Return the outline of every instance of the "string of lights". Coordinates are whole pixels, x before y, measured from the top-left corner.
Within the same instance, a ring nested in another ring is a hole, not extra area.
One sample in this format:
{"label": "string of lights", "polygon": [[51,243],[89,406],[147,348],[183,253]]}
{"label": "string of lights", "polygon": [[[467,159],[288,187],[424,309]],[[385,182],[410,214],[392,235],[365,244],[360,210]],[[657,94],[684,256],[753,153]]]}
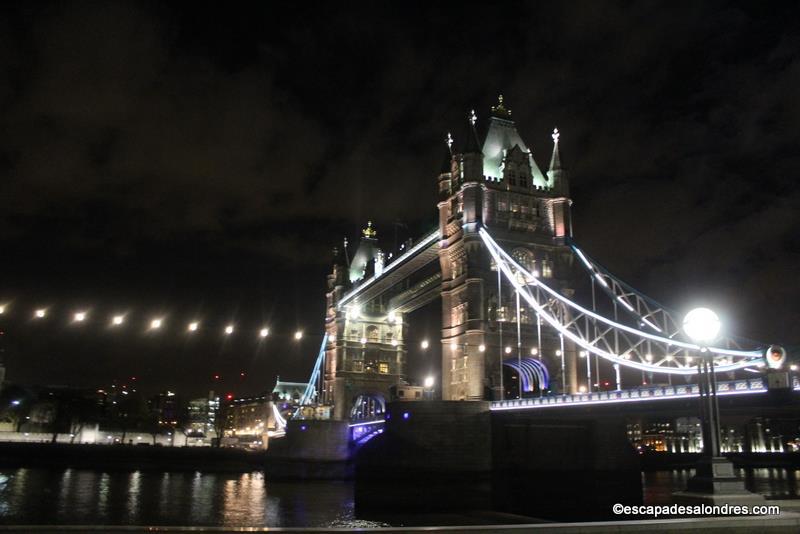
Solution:
{"label": "string of lights", "polygon": [[[100,326],[112,331],[139,326],[143,332],[155,333],[177,328],[182,332],[189,335],[206,331],[216,331],[221,335],[227,337],[235,335],[249,335],[260,340],[270,337],[283,336],[290,337],[297,341],[302,340],[305,334],[302,328],[291,332],[276,332],[265,324],[247,328],[239,326],[244,322],[202,320],[194,318],[182,321],[171,319],[167,314],[145,315],[138,316],[131,313],[93,314],[90,309],[73,309],[60,317],[66,325],[77,327],[92,324]],[[27,319],[33,323],[59,320],[52,306],[23,309],[21,306],[13,306],[9,303],[0,303],[0,321],[4,318],[16,318]]]}

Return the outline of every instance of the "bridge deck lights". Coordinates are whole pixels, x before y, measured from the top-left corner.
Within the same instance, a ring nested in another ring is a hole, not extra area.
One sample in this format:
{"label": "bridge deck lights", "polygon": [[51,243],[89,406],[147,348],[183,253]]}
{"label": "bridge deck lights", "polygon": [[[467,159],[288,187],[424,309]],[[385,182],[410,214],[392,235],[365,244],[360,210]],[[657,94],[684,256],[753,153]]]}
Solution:
{"label": "bridge deck lights", "polygon": [[163,321],[161,318],[157,318],[150,321],[150,329],[154,330],[156,329],[160,329],[163,323]]}
{"label": "bridge deck lights", "polygon": [[124,320],[124,316],[120,315],[117,315],[113,317],[111,322],[112,326],[118,326],[123,324]]}
{"label": "bridge deck lights", "polygon": [[264,338],[268,336],[269,334],[269,329],[267,328],[262,328],[259,333],[260,338]]}
{"label": "bridge deck lights", "polygon": [[88,313],[81,311],[80,312],[76,312],[73,316],[73,320],[76,322],[83,322],[86,318]]}
{"label": "bridge deck lights", "polygon": [[46,309],[37,309],[34,313],[35,318],[43,318],[45,317],[47,312]]}
{"label": "bridge deck lights", "polygon": [[192,322],[188,325],[187,329],[190,333],[191,332],[197,331],[199,324],[198,322]]}

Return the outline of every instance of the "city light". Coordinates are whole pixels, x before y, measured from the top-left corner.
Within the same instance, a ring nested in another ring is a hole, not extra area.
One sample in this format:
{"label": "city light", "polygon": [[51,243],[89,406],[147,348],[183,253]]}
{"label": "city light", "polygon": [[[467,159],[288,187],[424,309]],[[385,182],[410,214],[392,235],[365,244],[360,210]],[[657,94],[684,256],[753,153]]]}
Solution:
{"label": "city light", "polygon": [[150,329],[160,329],[162,325],[163,321],[161,318],[157,318],[150,321]]}
{"label": "city light", "polygon": [[6,306],[4,305],[0,305],[0,315],[4,314]]}
{"label": "city light", "polygon": [[37,309],[34,314],[35,317],[38,318],[43,318],[45,317],[47,312],[46,309]]}
{"label": "city light", "polygon": [[435,381],[434,377],[429,375],[424,380],[424,387],[428,389],[432,388],[434,385]]}
{"label": "city light", "polygon": [[506,354],[510,354],[512,352],[512,348],[510,346],[506,346],[505,348],[505,352]]}
{"label": "city light", "polygon": [[227,325],[224,331],[226,335],[229,335],[233,333],[234,331],[234,326],[232,325]]}
{"label": "city light", "polygon": [[478,348],[480,352],[485,352],[486,348],[485,344],[480,344]]}
{"label": "city light", "polygon": [[721,324],[719,319],[715,312],[707,308],[695,308],[686,315],[683,321],[683,327],[686,334],[694,341],[698,343],[710,343],[716,339],[721,329]]}
{"label": "city light", "polygon": [[582,393],[586,393],[587,389],[586,386],[580,386],[579,388],[579,392]]}
{"label": "city light", "polygon": [[556,356],[560,356],[562,355],[562,351],[560,350],[556,350],[555,352]]}
{"label": "city light", "polygon": [[588,355],[587,351],[583,350],[579,352],[579,356],[582,358],[584,358]]}
{"label": "city light", "polygon": [[193,332],[197,330],[199,326],[199,323],[197,322],[190,322],[187,328],[188,331]]}
{"label": "city light", "polygon": [[390,311],[388,314],[387,318],[389,322],[395,322],[397,318],[396,313],[395,311]]}
{"label": "city light", "polygon": [[303,336],[303,332],[298,330],[294,334],[294,339],[297,340],[301,340]]}
{"label": "city light", "polygon": [[269,334],[269,329],[267,328],[262,328],[259,333],[260,338],[264,338],[268,336]]}
{"label": "city light", "polygon": [[649,353],[645,355],[646,360],[649,362],[650,362],[654,359],[653,358],[652,354]]}
{"label": "city light", "polygon": [[420,345],[423,350],[427,349],[429,347],[429,343],[428,340],[423,340]]}
{"label": "city light", "polygon": [[456,351],[458,347],[457,343],[451,341],[450,346],[451,351],[455,352]]}
{"label": "city light", "polygon": [[538,348],[532,348],[530,352],[532,356],[534,356],[538,355]]}
{"label": "city light", "polygon": [[118,326],[124,323],[124,316],[120,315],[117,315],[113,317],[111,322],[112,326]]}
{"label": "city light", "polygon": [[86,319],[87,315],[87,313],[82,311],[80,312],[76,312],[73,316],[73,320],[76,322],[82,322]]}
{"label": "city light", "polygon": [[398,341],[396,339],[392,339],[391,341],[391,345],[395,347],[398,346]]}
{"label": "city light", "polygon": [[791,371],[797,371],[798,367],[796,364],[791,364],[789,368],[790,368]]}
{"label": "city light", "polygon": [[366,344],[367,342],[367,341],[366,337],[362,337],[360,340],[361,344]]}

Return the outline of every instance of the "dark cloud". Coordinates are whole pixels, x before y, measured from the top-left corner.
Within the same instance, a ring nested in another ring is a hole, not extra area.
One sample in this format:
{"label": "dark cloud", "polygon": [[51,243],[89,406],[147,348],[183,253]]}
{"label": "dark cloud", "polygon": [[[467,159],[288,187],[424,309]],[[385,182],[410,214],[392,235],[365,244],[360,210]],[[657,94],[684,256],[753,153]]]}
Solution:
{"label": "dark cloud", "polygon": [[[404,220],[418,234],[436,223],[434,178],[447,130],[459,137],[468,109],[475,108],[481,121],[498,93],[503,91],[526,141],[541,167],[549,162],[551,128],[561,129],[563,156],[572,176],[576,238],[594,257],[647,293],[679,310],[700,299],[724,308],[730,328],[751,337],[797,344],[800,255],[797,232],[800,119],[797,7],[777,4],[618,2],[514,3],[495,6],[453,4],[250,6],[233,9],[202,4],[185,7],[135,3],[5,6],[0,28],[0,158],[0,240],[5,251],[1,292],[30,294],[96,291],[154,300],[159,293],[189,303],[203,295],[204,302],[267,313],[287,325],[320,325],[325,269],[330,247],[371,218],[390,245],[393,221]],[[258,367],[266,376],[282,368],[304,373],[303,366],[274,361]]]}

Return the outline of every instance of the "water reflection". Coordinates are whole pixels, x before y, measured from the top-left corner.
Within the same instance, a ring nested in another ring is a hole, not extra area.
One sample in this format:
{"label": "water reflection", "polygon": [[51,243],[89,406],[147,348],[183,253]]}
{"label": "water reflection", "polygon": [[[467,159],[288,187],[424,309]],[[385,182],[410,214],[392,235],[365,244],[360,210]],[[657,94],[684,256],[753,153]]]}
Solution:
{"label": "water reflection", "polygon": [[[800,498],[798,490],[798,478],[800,474],[800,470],[781,468],[749,468],[747,469],[734,469],[737,475],[745,480],[745,485],[748,490],[765,495],[769,499],[796,499]],[[644,504],[667,504],[671,502],[671,494],[676,491],[686,490],[687,481],[694,475],[694,469],[678,469],[680,470],[648,472],[642,474],[644,497]]]}
{"label": "water reflection", "polygon": [[[353,527],[388,526],[384,523],[360,520],[355,510],[353,483],[336,481],[304,482],[268,482],[261,471],[241,474],[227,474],[192,472],[172,473],[142,471],[98,471],[74,469],[0,469],[0,524],[118,524],[151,525],[309,527]],[[798,483],[800,471],[772,468],[737,471],[746,479],[747,488],[772,498],[800,498]],[[693,469],[643,473],[644,502],[648,504],[670,503],[672,491],[684,489]],[[579,520],[579,517],[568,517],[563,520]]]}
{"label": "water reflection", "polygon": [[334,481],[318,482],[283,482],[267,483],[262,472],[227,474],[193,472],[173,473],[138,471],[98,471],[74,469],[49,470],[45,469],[0,469],[0,524],[120,524],[237,526],[361,526],[378,524],[356,521],[354,514],[353,491],[351,483]]}

